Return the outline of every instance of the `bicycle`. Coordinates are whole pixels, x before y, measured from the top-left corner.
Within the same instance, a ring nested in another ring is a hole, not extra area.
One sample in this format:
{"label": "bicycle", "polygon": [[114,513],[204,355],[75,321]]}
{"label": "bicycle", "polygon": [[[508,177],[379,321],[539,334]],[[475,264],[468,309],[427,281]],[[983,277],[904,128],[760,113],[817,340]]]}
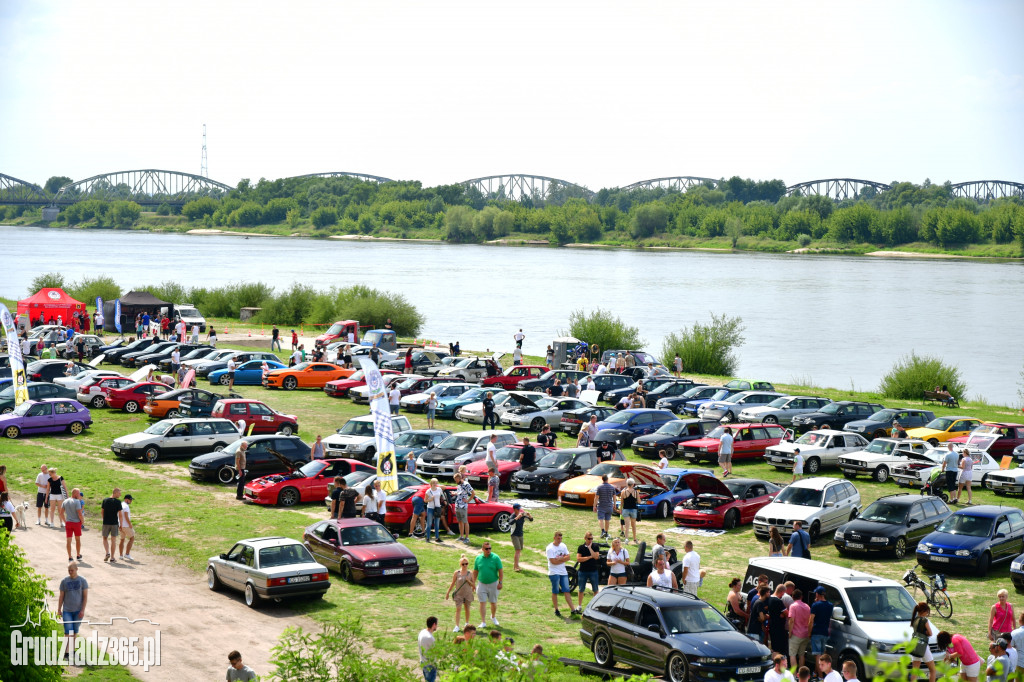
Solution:
{"label": "bicycle", "polygon": [[953,615],[953,606],[952,601],[946,591],[946,577],[941,574],[929,575],[930,584],[926,583],[917,575],[913,569],[908,569],[902,578],[907,587],[913,589],[915,594],[915,601],[918,592],[923,594],[927,603],[935,608],[941,617],[948,619]]}

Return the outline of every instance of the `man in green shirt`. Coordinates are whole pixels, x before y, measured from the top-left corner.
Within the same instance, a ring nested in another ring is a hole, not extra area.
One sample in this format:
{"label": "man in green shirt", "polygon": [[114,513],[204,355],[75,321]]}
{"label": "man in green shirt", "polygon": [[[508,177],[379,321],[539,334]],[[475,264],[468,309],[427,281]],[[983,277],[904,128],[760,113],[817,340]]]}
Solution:
{"label": "man in green shirt", "polygon": [[503,572],[502,563],[499,557],[492,553],[491,541],[485,541],[482,547],[483,553],[475,558],[473,575],[477,585],[477,594],[481,618],[480,628],[486,628],[486,610],[485,603],[490,602],[491,619],[495,627],[500,626],[496,616],[498,596],[503,584]]}

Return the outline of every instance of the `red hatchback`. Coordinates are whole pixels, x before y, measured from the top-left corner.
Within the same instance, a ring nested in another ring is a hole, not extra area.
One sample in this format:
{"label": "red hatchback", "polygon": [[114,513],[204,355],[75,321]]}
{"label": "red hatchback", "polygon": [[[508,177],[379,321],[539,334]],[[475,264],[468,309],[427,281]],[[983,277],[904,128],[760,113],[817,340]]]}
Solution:
{"label": "red hatchback", "polygon": [[239,421],[244,422],[244,434],[269,434],[280,433],[287,436],[298,432],[297,416],[279,413],[260,401],[249,399],[222,399],[216,403],[211,413],[211,417],[228,419],[237,425]]}
{"label": "red hatchback", "polygon": [[505,370],[501,375],[485,378],[481,385],[486,387],[493,386],[506,390],[515,390],[521,381],[539,378],[543,374],[551,370],[548,367],[539,365],[515,365]]}
{"label": "red hatchback", "polygon": [[[522,444],[518,443],[499,448],[496,452],[500,488],[509,488],[511,475],[521,469],[520,459]],[[467,478],[470,484],[476,488],[486,489],[488,473],[487,464],[485,460],[479,460],[467,465]],[[556,449],[534,445],[536,451],[535,462]]]}
{"label": "red hatchback", "polygon": [[772,502],[781,489],[779,486],[757,479],[730,478],[726,482],[704,474],[687,474],[682,477],[687,486],[693,493],[693,497],[682,502],[676,506],[673,514],[676,525],[720,529],[732,529],[739,525],[752,523],[757,511]]}
{"label": "red hatchback", "polygon": [[[511,504],[502,502],[488,503],[475,496],[468,503],[468,519],[471,526],[488,526],[501,533],[509,533],[511,529],[513,513]],[[385,524],[390,528],[397,529],[408,528],[412,512],[412,498],[417,497],[423,498],[429,485],[407,487],[387,496]],[[454,528],[457,524],[454,507],[455,499],[455,486],[442,486],[447,498],[446,519],[449,526]]]}
{"label": "red hatchback", "polygon": [[[366,385],[365,375],[362,370],[359,370],[347,378],[331,381],[326,384],[323,389],[326,394],[332,397],[345,397],[351,389]],[[400,373],[394,370],[380,369],[381,375],[396,375]]]}
{"label": "red hatchback", "polygon": [[287,474],[277,474],[254,479],[246,484],[244,490],[245,500],[258,504],[289,506],[307,502],[321,502],[327,496],[329,487],[336,476],[344,476],[356,470],[375,472],[375,467],[365,463],[349,459],[324,459],[310,461],[300,467],[292,463],[292,471]]}
{"label": "red hatchback", "polygon": [[725,428],[731,428],[734,439],[733,446],[733,460],[763,459],[766,448],[781,442],[786,431],[778,425],[757,423],[751,424],[736,423],[717,427],[707,434],[706,438],[684,442],[678,454],[690,462],[717,462],[720,440]]}
{"label": "red hatchback", "polygon": [[960,444],[968,443],[973,448],[985,449],[989,455],[998,461],[1004,456],[1013,454],[1016,447],[1024,444],[1024,424],[996,422],[983,422],[980,426],[976,427],[970,434],[953,438],[948,441],[949,443]]}
{"label": "red hatchback", "polygon": [[106,402],[110,407],[132,413],[138,413],[149,397],[163,394],[172,390],[170,386],[157,382],[138,382],[122,388],[101,388],[105,396]]}

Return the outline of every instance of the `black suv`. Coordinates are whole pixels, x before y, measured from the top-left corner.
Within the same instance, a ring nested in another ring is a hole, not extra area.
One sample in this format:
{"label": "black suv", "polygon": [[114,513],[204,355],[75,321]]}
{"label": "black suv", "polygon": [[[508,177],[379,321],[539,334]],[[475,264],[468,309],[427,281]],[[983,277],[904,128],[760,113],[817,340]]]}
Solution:
{"label": "black suv", "polygon": [[610,586],[605,588],[590,602],[582,615],[580,634],[584,645],[591,649],[598,665],[612,667],[617,660],[662,676],[671,682],[683,682],[713,680],[760,681],[772,666],[770,649],[738,632],[718,610],[690,594],[671,589],[624,586]]}
{"label": "black suv", "polygon": [[903,559],[909,549],[914,547],[952,513],[948,506],[938,497],[904,493],[881,497],[870,505],[855,519],[837,529],[834,536],[834,544],[840,554],[876,552],[890,553],[898,559]]}
{"label": "black suv", "polygon": [[536,465],[514,472],[510,480],[510,488],[521,495],[556,496],[561,483],[571,478],[585,474],[598,463],[596,450],[592,448],[559,449],[542,456]]}
{"label": "black suv", "polygon": [[856,401],[837,401],[827,405],[819,411],[795,416],[792,422],[793,430],[800,434],[810,430],[831,428],[830,429],[841,430],[849,422],[866,419],[876,412],[886,408],[879,404]]}
{"label": "black suv", "polygon": [[311,448],[297,436],[285,436],[281,434],[270,434],[245,437],[235,441],[222,450],[208,453],[193,458],[188,466],[191,478],[198,481],[218,481],[225,484],[231,483],[235,478],[234,460],[238,448],[242,442],[249,442],[246,454],[247,480],[271,474],[288,473],[294,468],[310,461]]}

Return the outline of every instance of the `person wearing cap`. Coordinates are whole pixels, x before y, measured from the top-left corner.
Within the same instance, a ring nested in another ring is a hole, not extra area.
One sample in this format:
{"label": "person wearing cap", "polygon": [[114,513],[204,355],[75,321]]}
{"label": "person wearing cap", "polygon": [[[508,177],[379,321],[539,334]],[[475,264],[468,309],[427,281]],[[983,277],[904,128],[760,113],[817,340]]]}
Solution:
{"label": "person wearing cap", "polygon": [[121,510],[119,513],[119,553],[121,560],[133,561],[130,552],[134,543],[135,533],[131,517],[130,507],[133,501],[133,496],[130,494],[125,494],[121,503]]}
{"label": "person wearing cap", "polygon": [[824,653],[830,631],[830,624],[833,612],[833,606],[826,598],[825,587],[819,586],[814,589],[814,600],[810,607],[810,617],[808,623],[810,631],[810,651],[812,656],[819,656]]}
{"label": "person wearing cap", "polygon": [[990,655],[987,662],[986,675],[987,682],[1006,682],[1009,673],[1011,672],[1009,658],[1006,651],[1009,644],[1005,639],[1000,638],[990,643],[989,648]]}
{"label": "person wearing cap", "polygon": [[526,520],[533,521],[533,516],[524,510],[518,501],[512,504],[513,512],[511,539],[514,550],[514,571],[518,572],[522,570],[519,565],[520,556],[524,546],[524,538],[523,527]]}

